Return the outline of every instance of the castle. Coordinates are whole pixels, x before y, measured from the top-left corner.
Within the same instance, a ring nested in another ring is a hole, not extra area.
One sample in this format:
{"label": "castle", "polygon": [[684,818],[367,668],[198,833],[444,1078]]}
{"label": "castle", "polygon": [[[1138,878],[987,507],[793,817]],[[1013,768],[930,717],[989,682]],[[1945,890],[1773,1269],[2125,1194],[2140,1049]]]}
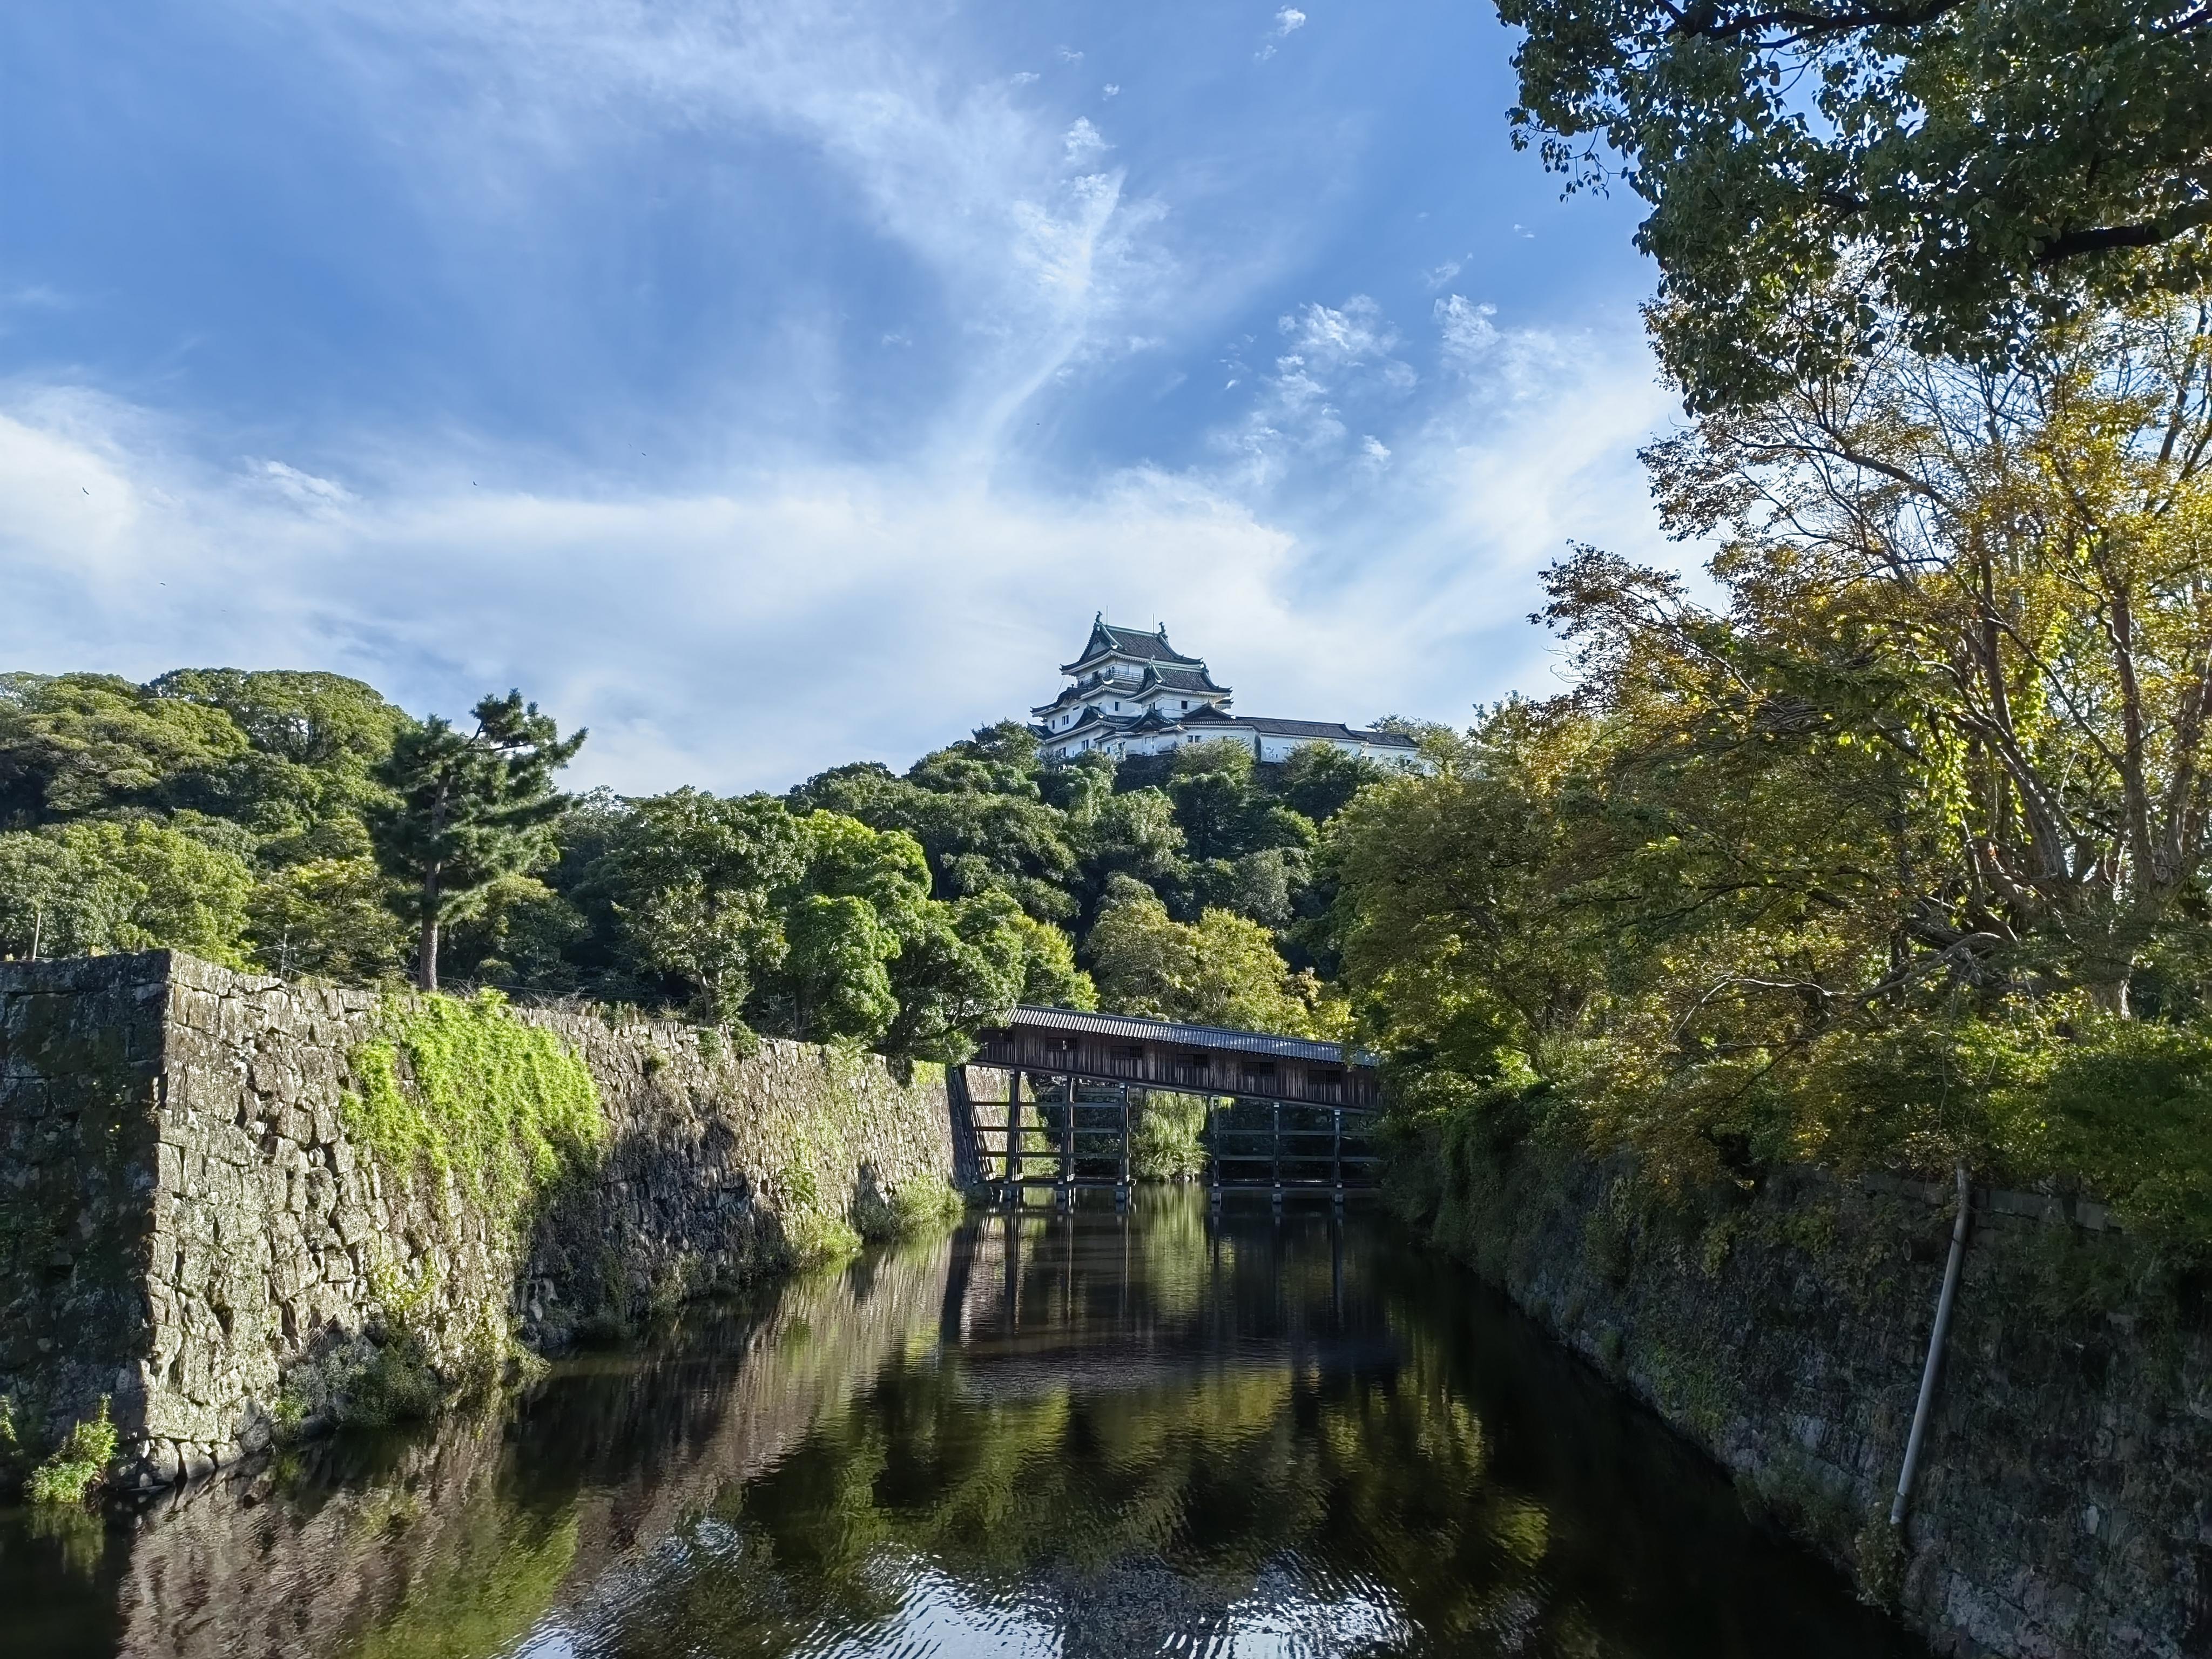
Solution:
{"label": "castle", "polygon": [[1417,757],[1414,739],[1397,732],[1347,726],[1341,723],[1234,715],[1228,712],[1232,691],[1213,682],[1203,659],[1178,653],[1170,646],[1164,627],[1148,633],[1105,623],[1101,614],[1077,660],[1060,667],[1070,682],[1052,702],[1032,709],[1045,759],[1061,762],[1093,750],[1115,757],[1163,754],[1199,741],[1230,740],[1249,747],[1256,761],[1280,763],[1303,744],[1321,744],[1364,758],[1413,763]]}

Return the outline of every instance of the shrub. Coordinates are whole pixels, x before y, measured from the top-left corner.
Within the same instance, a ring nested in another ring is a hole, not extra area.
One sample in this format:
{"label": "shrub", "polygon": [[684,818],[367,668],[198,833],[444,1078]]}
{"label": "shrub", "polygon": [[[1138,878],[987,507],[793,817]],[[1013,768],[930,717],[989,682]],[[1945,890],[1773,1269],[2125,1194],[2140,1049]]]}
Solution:
{"label": "shrub", "polygon": [[109,1417],[109,1398],[102,1396],[94,1419],[75,1423],[59,1447],[33,1473],[27,1486],[27,1496],[35,1504],[78,1504],[104,1476],[117,1449],[117,1434]]}

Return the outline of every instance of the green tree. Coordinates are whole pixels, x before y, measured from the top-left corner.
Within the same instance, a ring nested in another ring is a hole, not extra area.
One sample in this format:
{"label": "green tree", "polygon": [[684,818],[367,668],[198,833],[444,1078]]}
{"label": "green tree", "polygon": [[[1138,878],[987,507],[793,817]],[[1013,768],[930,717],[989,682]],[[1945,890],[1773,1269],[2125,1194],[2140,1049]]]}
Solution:
{"label": "green tree", "polygon": [[1361,787],[1390,775],[1390,770],[1379,763],[1348,753],[1324,742],[1298,744],[1284,766],[1280,793],[1283,804],[1318,826],[1323,825],[1346,805]]}
{"label": "green tree", "polygon": [[1063,920],[1076,908],[1068,893],[1078,867],[1065,814],[1041,800],[1032,769],[1021,763],[1022,746],[1011,738],[984,740],[997,728],[987,728],[976,739],[924,757],[901,780],[874,763],[845,766],[816,776],[791,793],[793,807],[825,810],[850,817],[878,830],[906,831],[924,849],[937,893],[948,898],[1005,891],[1041,921]]}
{"label": "green tree", "polygon": [[466,733],[436,715],[398,736],[378,776],[395,799],[374,810],[371,821],[380,863],[395,880],[404,884],[406,915],[416,928],[416,981],[424,991],[437,989],[440,930],[448,921],[473,913],[500,878],[544,866],[556,855],[551,827],[568,802],[551,787],[553,775],[571,759],[586,736],[580,730],[562,740],[555,722],[513,690],[505,697],[486,696],[472,710],[476,726]]}
{"label": "green tree", "polygon": [[1126,885],[1110,896],[1089,941],[1101,1004],[1114,1012],[1295,1036],[1316,1035],[1320,988],[1307,976],[1291,975],[1264,927],[1226,911],[1207,908],[1194,925],[1176,921],[1155,896]]}
{"label": "green tree", "polygon": [[[1501,19],[1523,29],[1515,142],[1536,144],[1572,191],[1622,181],[1651,205],[1638,241],[1660,264],[1662,354],[1700,410],[1759,401],[1788,384],[1792,366],[1827,369],[1881,332],[1933,353],[1984,356],[2013,343],[2022,321],[2084,297],[2106,301],[2205,277],[2212,214],[2212,16],[2192,0],[1925,0],[1899,7],[1826,3],[1777,8],[1753,0],[1499,0]],[[1841,282],[1845,291],[1815,307],[1805,297]]]}
{"label": "green tree", "polygon": [[250,750],[227,762],[220,769],[194,780],[198,805],[251,827],[264,842],[264,857],[276,863],[360,857],[368,854],[365,817],[387,798],[375,775],[400,734],[414,722],[363,682],[325,672],[204,669],[173,671],[150,682],[145,690],[162,703],[222,712],[245,736]]}
{"label": "green tree", "polygon": [[374,980],[398,968],[404,957],[408,932],[392,908],[389,880],[371,857],[319,859],[279,867],[263,876],[254,886],[248,907],[254,954],[262,965],[285,976],[306,973],[353,982]]}
{"label": "green tree", "polygon": [[1023,969],[1018,1001],[1031,1006],[1091,1010],[1097,1006],[1097,989],[1090,975],[1078,967],[1073,941],[1058,927],[1038,921],[1024,914],[1016,920],[1016,930],[1021,938]]}
{"label": "green tree", "polygon": [[920,932],[902,942],[890,969],[899,1010],[884,1038],[892,1054],[955,1063],[973,1051],[975,1031],[1007,1020],[1022,996],[1029,966],[1024,913],[1009,894],[989,891],[945,903],[933,903],[921,914]]}
{"label": "green tree", "polygon": [[0,939],[11,954],[56,956],[103,951],[177,948],[227,966],[243,967],[252,872],[241,858],[175,829],[139,819],[132,822],[84,821],[51,827],[40,832],[0,832]]}
{"label": "green tree", "polygon": [[781,920],[786,945],[778,979],[785,992],[792,1035],[805,1040],[868,1043],[881,1040],[902,1010],[886,963],[915,939],[902,941],[865,899],[811,893],[800,898]]}
{"label": "green tree", "polygon": [[0,828],[29,829],[83,816],[205,805],[190,782],[218,775],[252,752],[247,737],[223,709],[164,698],[118,677],[94,674],[40,675],[0,674]]}
{"label": "green tree", "polygon": [[805,866],[805,846],[792,817],[777,800],[763,795],[724,799],[688,788],[635,802],[633,812],[612,834],[600,878],[633,957],[647,971],[683,985],[702,1012],[718,1020],[738,1021],[761,977],[780,965],[786,945],[774,896],[796,884]]}

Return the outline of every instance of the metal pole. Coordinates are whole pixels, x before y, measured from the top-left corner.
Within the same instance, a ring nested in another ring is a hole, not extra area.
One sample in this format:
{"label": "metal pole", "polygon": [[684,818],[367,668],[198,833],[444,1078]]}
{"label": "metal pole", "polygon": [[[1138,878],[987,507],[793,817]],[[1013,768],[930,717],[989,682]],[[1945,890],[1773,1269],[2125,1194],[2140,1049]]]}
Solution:
{"label": "metal pole", "polygon": [[1063,1127],[1060,1178],[1063,1200],[1072,1203],[1073,1188],[1077,1083],[1073,1073],[1070,1073],[1066,1077],[1066,1112]]}
{"label": "metal pole", "polygon": [[1344,1188],[1342,1166],[1342,1141],[1343,1112],[1340,1105],[1332,1109],[1333,1140],[1332,1145],[1332,1185],[1335,1198],[1341,1202]]}
{"label": "metal pole", "polygon": [[1956,1169],[1957,1213],[1917,1401],[1889,1519],[1892,1527],[1902,1526],[1930,1411],[1942,1356],[1953,1310],[1969,1225],[1970,1188],[1967,1168],[1962,1162]]}
{"label": "metal pole", "polygon": [[1007,1122],[1007,1139],[1003,1173],[1009,1202],[1018,1204],[1020,1198],[1019,1182],[1023,1171],[1021,1111],[1022,1071],[1015,1069],[1011,1073]]}

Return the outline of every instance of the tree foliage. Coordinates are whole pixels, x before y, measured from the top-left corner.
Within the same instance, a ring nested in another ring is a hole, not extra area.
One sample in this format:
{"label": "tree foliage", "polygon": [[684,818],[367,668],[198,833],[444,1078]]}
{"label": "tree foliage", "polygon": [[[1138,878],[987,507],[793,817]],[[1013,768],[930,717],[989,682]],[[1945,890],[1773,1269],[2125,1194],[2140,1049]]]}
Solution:
{"label": "tree foliage", "polygon": [[550,863],[557,853],[553,824],[568,803],[552,789],[552,775],[570,760],[586,737],[581,730],[562,740],[553,720],[513,690],[505,697],[486,696],[474,708],[475,727],[465,732],[439,716],[399,733],[380,768],[379,779],[392,793],[370,817],[378,859],[387,873],[404,885],[404,902],[417,931],[416,981],[422,990],[437,989],[440,930],[447,922],[477,911],[497,881]]}
{"label": "tree foliage", "polygon": [[1293,1036],[1317,1036],[1331,1019],[1317,983],[1310,974],[1293,975],[1261,926],[1224,910],[1206,909],[1195,923],[1176,922],[1156,897],[1130,886],[1113,896],[1091,936],[1095,972],[1103,1003],[1117,1012]]}
{"label": "tree foliage", "polygon": [[1825,371],[1873,339],[1896,335],[1926,352],[1992,361],[2035,323],[2083,299],[2104,302],[2203,281],[2212,244],[2212,15],[2193,0],[1918,0],[1905,5],[1773,5],[1756,0],[1499,0],[1501,19],[1528,32],[1516,54],[1516,143],[1535,145],[1574,191],[1621,180],[1651,206],[1638,240],[1660,265],[1659,341],[1667,361],[1700,409],[1757,402],[1785,388],[1796,369]]}
{"label": "tree foliage", "polygon": [[1408,1100],[1471,1101],[1541,1083],[1601,1142],[1636,1144],[1670,1180],[1740,1179],[1762,1162],[1806,1158],[2087,1176],[2142,1213],[2181,1214],[2180,1180],[2212,1237],[2212,1166],[2202,1158],[2154,1204],[2138,1146],[2172,1146],[2153,1121],[2184,1095],[2152,1077],[2167,1048],[2130,1035],[2144,1017],[2192,1031],[2206,1010],[2208,797],[2203,748],[2212,685],[2212,406],[2206,316],[2195,305],[2160,305],[2063,324],[2005,372],[1967,370],[1893,348],[1753,410],[1717,413],[1648,454],[1663,514],[1679,534],[1712,538],[1717,604],[1700,604],[1680,579],[1584,549],[1549,573],[1548,619],[1577,653],[1577,690],[1544,703],[1509,702],[1438,755],[1436,775],[1387,781],[1362,793],[1334,824],[1326,856],[1343,893],[1335,923],[1352,993],[1371,1033],[1402,1056]]}
{"label": "tree foliage", "polygon": [[127,822],[91,820],[52,826],[39,832],[0,832],[0,946],[11,954],[56,956],[159,948],[179,948],[226,965],[244,966],[253,873],[242,857],[184,831],[142,819]]}

